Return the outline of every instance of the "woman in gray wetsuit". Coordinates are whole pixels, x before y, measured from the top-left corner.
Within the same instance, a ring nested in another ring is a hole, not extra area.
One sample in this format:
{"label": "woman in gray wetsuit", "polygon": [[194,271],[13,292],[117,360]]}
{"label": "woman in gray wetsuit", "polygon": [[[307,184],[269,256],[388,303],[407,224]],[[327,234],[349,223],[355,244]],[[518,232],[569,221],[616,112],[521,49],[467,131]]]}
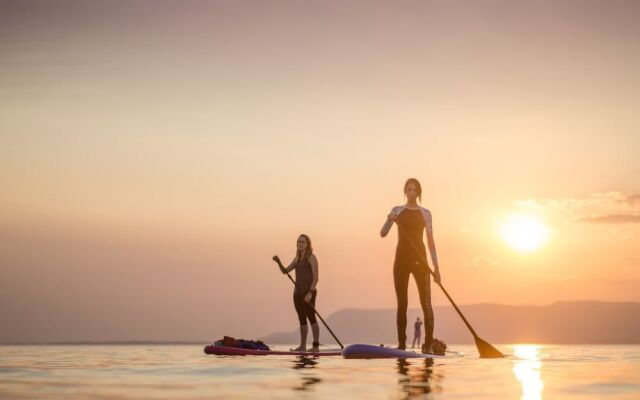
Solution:
{"label": "woman in gray wetsuit", "polygon": [[278,263],[283,275],[295,269],[295,286],[293,296],[293,301],[296,312],[298,316],[300,327],[300,345],[293,351],[306,351],[306,343],[308,331],[307,319],[311,325],[313,340],[311,352],[319,352],[319,327],[316,319],[314,310],[317,293],[316,287],[318,282],[318,262],[316,257],[313,253],[310,237],[302,233],[297,240],[297,247],[296,256],[290,264],[285,269],[277,255],[272,258]]}
{"label": "woman in gray wetsuit", "polygon": [[440,274],[433,233],[431,212],[417,203],[421,198],[422,190],[418,180],[411,178],[405,182],[404,191],[407,200],[405,205],[394,207],[389,214],[380,232],[382,237],[386,236],[394,223],[398,226],[398,241],[393,270],[394,283],[397,301],[397,324],[398,346],[401,350],[406,348],[406,333],[408,298],[407,294],[409,278],[412,274],[418,289],[424,319],[425,341],[421,350],[425,353],[433,353],[432,346],[434,326],[434,319],[431,301],[429,267],[426,262],[426,249],[423,239],[423,234],[426,230],[427,242],[434,269],[434,280],[440,284]]}

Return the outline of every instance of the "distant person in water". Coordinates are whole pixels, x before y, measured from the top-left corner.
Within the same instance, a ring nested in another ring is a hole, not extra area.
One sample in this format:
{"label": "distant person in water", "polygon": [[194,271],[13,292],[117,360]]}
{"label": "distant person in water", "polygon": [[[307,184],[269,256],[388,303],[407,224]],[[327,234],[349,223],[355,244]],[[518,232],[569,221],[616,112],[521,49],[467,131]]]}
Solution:
{"label": "distant person in water", "polygon": [[382,237],[386,236],[395,222],[398,227],[398,239],[393,270],[395,291],[397,300],[397,324],[398,348],[406,349],[406,334],[408,297],[407,293],[409,278],[412,274],[417,285],[424,318],[425,330],[425,341],[422,347],[423,353],[433,353],[432,344],[433,339],[434,323],[433,311],[431,303],[429,266],[426,262],[426,250],[423,240],[423,232],[426,231],[428,245],[434,269],[434,280],[440,284],[440,274],[433,234],[431,212],[417,203],[421,200],[422,190],[418,179],[409,178],[404,185],[404,194],[406,198],[406,204],[394,207],[388,215],[380,233]]}
{"label": "distant person in water", "polygon": [[319,352],[319,327],[316,319],[314,310],[317,293],[316,287],[318,282],[318,262],[313,250],[310,238],[306,234],[301,234],[297,240],[297,248],[296,255],[292,262],[285,268],[282,264],[278,256],[274,256],[273,260],[277,262],[283,274],[285,274],[295,269],[295,286],[293,296],[293,302],[299,320],[300,328],[300,345],[292,351],[306,351],[306,345],[308,330],[307,319],[311,325],[313,340],[311,352]]}
{"label": "distant person in water", "polygon": [[423,323],[422,322],[418,316],[414,324],[414,338],[412,344],[412,348],[415,348],[416,342],[420,347],[421,341],[421,328]]}

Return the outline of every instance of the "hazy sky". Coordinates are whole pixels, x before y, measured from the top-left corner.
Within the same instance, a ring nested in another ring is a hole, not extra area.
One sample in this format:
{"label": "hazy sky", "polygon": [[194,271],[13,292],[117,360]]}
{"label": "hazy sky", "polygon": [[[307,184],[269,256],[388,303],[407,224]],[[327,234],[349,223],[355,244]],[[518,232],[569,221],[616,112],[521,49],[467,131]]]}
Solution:
{"label": "hazy sky", "polygon": [[[391,207],[403,203],[402,186],[407,177],[418,177],[424,186],[423,205],[431,210],[444,284],[458,303],[546,304],[560,300],[640,301],[640,73],[640,1],[473,1],[365,1],[57,2],[3,1],[0,5],[0,281],[0,341],[157,339],[210,339],[224,334],[249,337],[294,327],[297,321],[291,300],[292,286],[270,260],[273,253],[290,260],[298,233],[310,234],[320,263],[318,307],[325,315],[345,307],[395,308],[392,274],[395,233],[382,240],[377,233]],[[503,220],[514,211],[534,215],[549,227],[551,236],[541,249],[526,254],[510,248],[498,234]],[[446,299],[434,288],[434,304],[446,304]],[[410,306],[417,306],[417,293],[411,282]]]}

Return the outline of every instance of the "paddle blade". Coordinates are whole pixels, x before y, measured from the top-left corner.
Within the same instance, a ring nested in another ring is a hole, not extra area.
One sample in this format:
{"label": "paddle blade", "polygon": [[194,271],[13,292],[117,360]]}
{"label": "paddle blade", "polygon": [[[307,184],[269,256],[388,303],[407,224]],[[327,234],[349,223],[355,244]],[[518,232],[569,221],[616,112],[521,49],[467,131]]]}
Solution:
{"label": "paddle blade", "polygon": [[477,336],[475,336],[475,340],[476,346],[480,355],[480,358],[503,358],[504,356],[502,353],[489,343]]}

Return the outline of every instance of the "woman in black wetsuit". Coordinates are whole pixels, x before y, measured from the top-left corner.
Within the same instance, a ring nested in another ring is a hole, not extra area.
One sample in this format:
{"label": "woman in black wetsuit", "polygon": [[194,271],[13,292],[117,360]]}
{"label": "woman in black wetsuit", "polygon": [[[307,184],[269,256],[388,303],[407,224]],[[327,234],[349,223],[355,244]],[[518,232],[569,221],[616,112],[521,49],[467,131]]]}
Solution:
{"label": "woman in black wetsuit", "polygon": [[394,207],[389,214],[380,232],[382,238],[387,235],[394,222],[398,225],[398,241],[393,270],[395,290],[397,301],[397,322],[398,348],[405,349],[406,345],[406,332],[408,299],[407,295],[409,276],[413,275],[419,292],[420,302],[422,307],[425,332],[425,341],[422,347],[423,353],[433,353],[432,348],[434,321],[430,290],[430,276],[426,262],[426,249],[423,240],[423,233],[426,229],[428,245],[434,269],[434,280],[440,284],[440,273],[433,235],[431,214],[429,210],[418,205],[417,200],[421,200],[421,186],[418,180],[411,178],[406,181],[404,188],[406,199],[406,205]]}
{"label": "woman in black wetsuit", "polygon": [[278,264],[283,275],[295,269],[295,286],[293,296],[293,301],[300,325],[300,346],[292,351],[306,351],[306,342],[308,331],[307,319],[310,322],[313,336],[313,341],[311,352],[319,352],[319,327],[316,319],[314,310],[317,293],[316,287],[318,282],[318,262],[316,257],[313,253],[310,237],[302,233],[297,240],[297,247],[296,256],[286,269],[282,264],[278,256],[272,257]]}

